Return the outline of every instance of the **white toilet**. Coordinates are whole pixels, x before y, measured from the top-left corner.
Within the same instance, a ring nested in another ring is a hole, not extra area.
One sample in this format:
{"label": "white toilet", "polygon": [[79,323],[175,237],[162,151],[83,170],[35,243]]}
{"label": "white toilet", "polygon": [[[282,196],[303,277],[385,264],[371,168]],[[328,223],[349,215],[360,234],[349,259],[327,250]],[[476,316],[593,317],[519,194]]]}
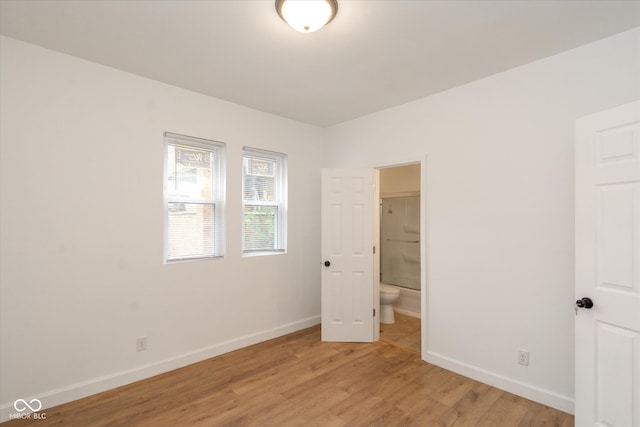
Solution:
{"label": "white toilet", "polygon": [[393,304],[396,302],[399,297],[400,293],[400,289],[396,287],[390,285],[384,284],[380,284],[379,288],[380,296],[380,322],[384,324],[391,324],[395,323],[395,320]]}

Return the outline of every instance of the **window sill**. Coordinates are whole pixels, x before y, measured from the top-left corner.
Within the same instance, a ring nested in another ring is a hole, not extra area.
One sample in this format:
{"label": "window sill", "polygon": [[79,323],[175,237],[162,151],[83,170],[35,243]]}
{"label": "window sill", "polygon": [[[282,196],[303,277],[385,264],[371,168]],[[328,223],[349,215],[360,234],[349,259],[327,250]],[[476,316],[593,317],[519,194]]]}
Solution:
{"label": "window sill", "polygon": [[242,257],[252,257],[261,256],[276,255],[280,255],[285,254],[288,252],[285,250],[267,250],[263,251],[252,251],[244,252],[242,253]]}
{"label": "window sill", "polygon": [[214,256],[198,256],[181,258],[171,259],[165,259],[164,262],[165,265],[190,262],[198,261],[217,260],[224,259],[224,255],[216,255]]}

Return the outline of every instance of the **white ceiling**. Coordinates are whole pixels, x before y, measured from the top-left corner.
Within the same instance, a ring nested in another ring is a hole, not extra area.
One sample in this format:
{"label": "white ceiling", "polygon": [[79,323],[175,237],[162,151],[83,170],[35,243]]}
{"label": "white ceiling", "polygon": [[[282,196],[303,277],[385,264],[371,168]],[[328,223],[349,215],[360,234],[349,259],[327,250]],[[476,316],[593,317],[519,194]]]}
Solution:
{"label": "white ceiling", "polygon": [[640,1],[622,0],[581,1],[577,0],[548,1],[422,0],[339,0],[339,14],[327,27],[313,34],[300,34],[288,27],[278,16],[272,0],[134,0],[0,0],[0,30],[2,34],[136,74],[296,120],[320,126],[328,126],[420,98],[640,26]]}

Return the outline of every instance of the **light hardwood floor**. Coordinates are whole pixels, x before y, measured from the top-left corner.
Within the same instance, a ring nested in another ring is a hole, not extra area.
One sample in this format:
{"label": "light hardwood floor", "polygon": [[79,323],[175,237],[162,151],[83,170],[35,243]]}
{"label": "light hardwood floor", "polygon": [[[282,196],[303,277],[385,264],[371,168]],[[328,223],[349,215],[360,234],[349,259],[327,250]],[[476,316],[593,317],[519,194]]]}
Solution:
{"label": "light hardwood floor", "polygon": [[395,324],[380,324],[380,338],[384,341],[393,344],[402,346],[419,353],[421,350],[421,319],[399,313],[395,312]]}
{"label": "light hardwood floor", "polygon": [[320,328],[316,326],[282,337],[242,349],[148,379],[46,410],[46,420],[15,420],[3,423],[2,427],[17,426],[342,426],[500,426],[511,427],[540,426],[573,426],[573,416],[494,388],[421,361],[417,352],[381,341],[374,343],[325,343],[320,341]]}

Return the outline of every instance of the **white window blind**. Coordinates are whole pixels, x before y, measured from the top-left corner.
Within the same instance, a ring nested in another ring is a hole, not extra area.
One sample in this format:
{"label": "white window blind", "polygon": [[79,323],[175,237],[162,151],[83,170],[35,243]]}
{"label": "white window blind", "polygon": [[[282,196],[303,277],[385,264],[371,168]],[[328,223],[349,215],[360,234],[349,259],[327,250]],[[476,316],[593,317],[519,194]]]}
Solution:
{"label": "white window blind", "polygon": [[165,173],[164,188],[165,210],[165,262],[189,259],[218,257],[223,256],[222,233],[223,228],[224,178],[224,164],[225,144],[187,136],[165,133]]}
{"label": "white window blind", "polygon": [[247,254],[265,252],[286,252],[286,212],[287,190],[286,155],[262,150],[245,147],[243,151],[243,252]]}

